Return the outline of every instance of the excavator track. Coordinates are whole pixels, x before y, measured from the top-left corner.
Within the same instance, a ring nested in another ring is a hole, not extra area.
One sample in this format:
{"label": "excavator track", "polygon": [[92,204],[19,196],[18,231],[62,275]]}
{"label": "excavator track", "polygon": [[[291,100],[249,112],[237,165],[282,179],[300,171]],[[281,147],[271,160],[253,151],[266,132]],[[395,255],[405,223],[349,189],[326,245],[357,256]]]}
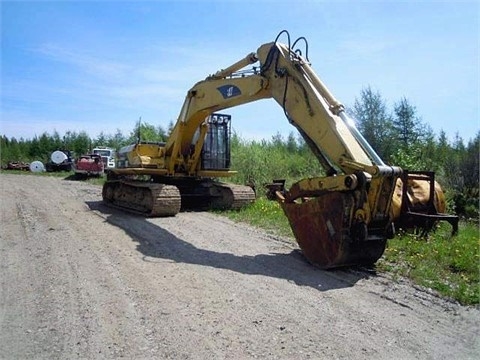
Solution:
{"label": "excavator track", "polygon": [[249,186],[230,184],[220,182],[209,179],[183,180],[179,179],[172,181],[172,179],[164,179],[166,183],[170,180],[169,184],[177,186],[180,191],[182,204],[181,211],[195,211],[222,210],[239,209],[254,202],[256,197],[255,191]]}
{"label": "excavator track", "polygon": [[222,210],[227,209],[231,209],[236,210],[248,205],[255,201],[256,195],[254,191],[251,187],[243,185],[227,184],[225,183],[213,182],[214,192],[217,192],[221,195],[217,197],[213,197],[209,208]]}
{"label": "excavator track", "polygon": [[180,211],[181,203],[181,198],[179,190],[176,186],[156,183],[139,182],[118,180],[108,181],[104,184],[102,191],[103,200],[107,205],[151,217],[161,217],[174,216]]}

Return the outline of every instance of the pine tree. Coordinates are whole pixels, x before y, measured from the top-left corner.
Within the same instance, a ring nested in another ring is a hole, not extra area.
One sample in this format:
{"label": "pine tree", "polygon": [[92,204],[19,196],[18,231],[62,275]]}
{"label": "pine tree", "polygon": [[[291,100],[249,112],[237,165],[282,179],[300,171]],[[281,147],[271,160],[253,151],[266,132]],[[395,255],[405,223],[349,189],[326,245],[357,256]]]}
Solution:
{"label": "pine tree", "polygon": [[360,99],[355,99],[353,112],[356,119],[358,128],[367,141],[372,147],[383,159],[388,160],[394,149],[392,146],[392,123],[391,118],[387,111],[386,104],[379,92],[374,92],[369,86],[361,91]]}
{"label": "pine tree", "polygon": [[394,131],[401,146],[406,148],[417,143],[421,139],[422,139],[425,128],[422,124],[421,120],[416,113],[416,107],[410,104],[404,96],[394,107],[394,113],[395,115],[392,123]]}

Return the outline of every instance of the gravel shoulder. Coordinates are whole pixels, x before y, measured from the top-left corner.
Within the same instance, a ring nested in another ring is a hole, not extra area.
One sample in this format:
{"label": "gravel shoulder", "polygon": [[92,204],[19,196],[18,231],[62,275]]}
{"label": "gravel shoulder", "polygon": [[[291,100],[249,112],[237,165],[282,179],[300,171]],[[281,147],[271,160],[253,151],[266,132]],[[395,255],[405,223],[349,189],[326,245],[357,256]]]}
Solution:
{"label": "gravel shoulder", "polygon": [[355,269],[324,271],[310,266],[293,243],[211,213],[181,213],[175,217],[149,219],[105,207],[101,201],[101,188],[78,181],[27,175],[0,174],[0,359],[142,358],[189,359],[246,359],[253,358],[276,359],[476,359],[480,354],[480,312],[478,308],[461,306],[403,280],[393,281],[384,275]]}

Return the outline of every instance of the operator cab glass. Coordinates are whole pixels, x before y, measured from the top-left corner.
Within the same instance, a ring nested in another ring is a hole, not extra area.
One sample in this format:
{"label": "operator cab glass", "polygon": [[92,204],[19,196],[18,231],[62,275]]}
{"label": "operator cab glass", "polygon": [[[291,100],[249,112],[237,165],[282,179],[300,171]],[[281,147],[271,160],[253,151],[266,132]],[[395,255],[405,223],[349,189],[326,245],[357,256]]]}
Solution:
{"label": "operator cab glass", "polygon": [[230,131],[231,115],[219,114],[214,113],[207,118],[207,122],[209,127],[204,143],[201,156],[202,162],[202,169],[207,170],[230,169]]}

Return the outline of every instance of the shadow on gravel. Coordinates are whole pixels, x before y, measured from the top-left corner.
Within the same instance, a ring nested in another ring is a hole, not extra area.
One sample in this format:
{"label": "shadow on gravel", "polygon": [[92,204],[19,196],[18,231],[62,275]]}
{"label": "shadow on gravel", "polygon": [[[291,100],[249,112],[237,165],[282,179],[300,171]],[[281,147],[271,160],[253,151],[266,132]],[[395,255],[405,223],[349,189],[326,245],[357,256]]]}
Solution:
{"label": "shadow on gravel", "polygon": [[229,253],[223,253],[199,248],[186,241],[181,239],[159,226],[150,222],[143,216],[126,213],[106,206],[100,201],[85,202],[91,210],[97,211],[107,216],[106,221],[111,224],[118,227],[124,231],[137,243],[137,250],[144,255],[144,260],[149,262],[149,258],[158,258],[170,260],[174,262],[193,264],[229,270],[244,274],[268,276],[287,280],[301,286],[308,286],[321,291],[350,287],[360,280],[376,276],[374,271],[363,268],[348,268],[336,270],[321,270],[308,263],[299,250],[293,250],[289,253],[277,253],[261,254],[253,256],[240,256]]}

